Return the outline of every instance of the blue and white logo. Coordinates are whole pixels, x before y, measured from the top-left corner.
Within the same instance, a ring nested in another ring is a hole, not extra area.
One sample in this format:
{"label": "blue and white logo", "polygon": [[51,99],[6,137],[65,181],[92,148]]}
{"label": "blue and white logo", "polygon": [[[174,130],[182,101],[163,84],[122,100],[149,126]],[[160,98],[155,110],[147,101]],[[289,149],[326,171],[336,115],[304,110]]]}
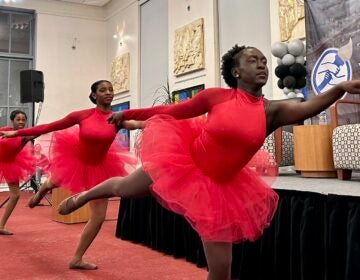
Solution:
{"label": "blue and white logo", "polygon": [[340,57],[338,53],[340,51],[336,48],[329,48],[324,51],[316,62],[311,75],[311,81],[313,90],[316,95],[318,95],[343,81],[347,81],[352,79],[352,69],[349,60],[344,61]]}

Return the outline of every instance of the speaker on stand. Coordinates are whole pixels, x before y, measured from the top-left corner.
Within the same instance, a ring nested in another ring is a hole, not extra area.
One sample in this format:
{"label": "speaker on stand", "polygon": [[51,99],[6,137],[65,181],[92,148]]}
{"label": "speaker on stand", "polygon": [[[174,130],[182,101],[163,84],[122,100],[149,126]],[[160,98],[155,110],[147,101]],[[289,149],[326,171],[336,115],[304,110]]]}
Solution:
{"label": "speaker on stand", "polygon": [[31,103],[40,102],[37,115],[35,120],[34,125],[36,125],[39,118],[42,107],[42,103],[44,100],[44,87],[43,72],[35,70],[24,70],[20,72],[20,103]]}
{"label": "speaker on stand", "polygon": [[33,70],[24,70],[20,72],[20,99],[21,103],[26,103],[43,102],[44,98],[44,87],[43,74],[41,71]]}
{"label": "speaker on stand", "polygon": [[[24,70],[20,72],[20,103],[36,103],[40,102],[38,109],[37,118],[36,116],[35,126],[39,118],[42,107],[42,103],[44,100],[44,81],[43,72],[35,70]],[[39,190],[41,184],[40,179],[36,176],[39,174],[33,174],[29,179],[20,186],[20,190],[26,189],[31,187],[35,193]],[[51,201],[45,195],[45,198],[51,206]],[[8,199],[7,199],[2,203],[0,204],[0,208],[6,203]]]}

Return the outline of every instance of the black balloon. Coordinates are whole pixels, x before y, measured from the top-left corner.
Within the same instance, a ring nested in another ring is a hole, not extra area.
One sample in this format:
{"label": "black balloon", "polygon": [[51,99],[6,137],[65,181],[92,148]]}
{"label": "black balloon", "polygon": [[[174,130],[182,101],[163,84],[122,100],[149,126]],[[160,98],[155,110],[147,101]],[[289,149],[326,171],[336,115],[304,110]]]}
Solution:
{"label": "black balloon", "polygon": [[296,84],[296,79],[292,76],[287,76],[283,79],[283,83],[284,87],[286,87],[290,89],[294,88]]}
{"label": "black balloon", "polygon": [[305,66],[299,63],[295,63],[289,67],[289,71],[292,76],[297,77],[301,77],[306,76],[306,70]]}
{"label": "black balloon", "polygon": [[295,87],[296,89],[300,89],[306,86],[306,78],[304,77],[300,77],[296,79],[296,83]]}
{"label": "black balloon", "polygon": [[285,65],[278,65],[275,69],[275,74],[278,78],[282,79],[289,75],[290,75],[289,68],[289,66]]}
{"label": "black balloon", "polygon": [[281,89],[285,88],[284,87],[284,86],[283,82],[280,78],[277,83],[278,87]]}

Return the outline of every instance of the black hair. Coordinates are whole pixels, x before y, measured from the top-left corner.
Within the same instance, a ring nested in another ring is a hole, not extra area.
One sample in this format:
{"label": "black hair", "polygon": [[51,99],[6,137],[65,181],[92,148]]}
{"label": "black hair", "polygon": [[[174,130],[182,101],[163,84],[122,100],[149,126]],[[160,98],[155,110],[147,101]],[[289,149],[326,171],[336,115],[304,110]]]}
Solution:
{"label": "black hair", "polygon": [[13,121],[16,117],[18,114],[22,114],[24,115],[26,120],[27,120],[27,114],[23,111],[19,110],[15,110],[11,112],[10,115],[10,120]]}
{"label": "black hair", "polygon": [[237,79],[233,76],[231,72],[233,67],[237,66],[238,59],[243,50],[253,47],[240,46],[240,48],[236,43],[236,45],[232,47],[229,51],[222,56],[221,74],[224,80],[228,86],[232,88],[236,88],[237,86]]}
{"label": "black hair", "polygon": [[111,82],[107,80],[101,80],[94,82],[91,86],[91,92],[89,96],[89,100],[90,99],[92,103],[96,104],[96,100],[92,95],[92,93],[96,93],[97,89],[99,85],[100,84],[104,82],[107,82],[111,84]]}

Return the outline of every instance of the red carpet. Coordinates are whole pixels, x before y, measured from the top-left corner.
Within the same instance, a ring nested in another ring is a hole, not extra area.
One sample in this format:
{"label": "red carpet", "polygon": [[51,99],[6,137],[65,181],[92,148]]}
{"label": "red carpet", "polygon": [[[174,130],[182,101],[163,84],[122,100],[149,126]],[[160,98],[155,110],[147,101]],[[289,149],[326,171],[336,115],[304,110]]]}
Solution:
{"label": "red carpet", "polygon": [[[51,221],[51,206],[42,206],[31,209],[25,205],[31,194],[22,192],[20,201],[6,227],[15,233],[11,236],[0,236],[0,280],[27,279],[34,279],[59,280],[70,279],[74,280],[81,279],[114,279],[135,280],[146,279],[191,280],[206,279],[207,272],[186,261],[173,258],[139,245],[117,239],[114,235],[119,204],[118,200],[109,202],[107,218],[100,233],[85,255],[85,260],[99,266],[98,270],[88,271],[71,270],[67,268],[68,261],[71,257],[74,251],[84,224],[68,225]],[[7,197],[7,193],[0,193],[0,203]],[[0,208],[0,216],[3,212],[3,208]]]}

